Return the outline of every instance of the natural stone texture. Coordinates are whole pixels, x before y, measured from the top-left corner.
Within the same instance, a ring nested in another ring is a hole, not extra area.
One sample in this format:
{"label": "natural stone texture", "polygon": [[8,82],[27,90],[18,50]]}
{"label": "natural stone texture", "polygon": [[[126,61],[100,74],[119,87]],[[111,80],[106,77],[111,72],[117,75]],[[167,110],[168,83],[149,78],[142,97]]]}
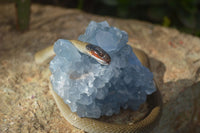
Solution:
{"label": "natural stone texture", "polygon": [[54,50],[56,55],[50,63],[50,70],[52,74],[50,78],[52,85],[53,90],[61,97],[66,104],[68,104],[72,112],[76,112],[80,117],[96,118],[100,118],[100,116],[111,116],[114,114],[120,114],[120,108],[127,109],[138,110],[140,106],[146,102],[146,97],[156,91],[156,88],[154,83],[153,74],[148,68],[144,67],[133,52],[132,47],[126,44],[128,41],[128,36],[126,32],[120,30],[115,27],[110,27],[106,21],[101,22],[97,23],[93,21],[91,21],[86,30],[84,34],[79,36],[79,39],[84,42],[88,42],[90,45],[85,46],[93,50],[92,47],[100,48],[96,47],[98,46],[108,53],[107,60],[109,59],[109,65],[106,63],[103,65],[91,56],[87,56],[79,51],[70,41],[62,39],[57,40],[54,45]]}
{"label": "natural stone texture", "polygon": [[58,38],[75,39],[84,32],[86,27],[91,20],[97,21],[102,21],[107,20],[109,24],[125,31],[129,33],[129,44],[137,48],[144,50],[150,57],[151,68],[162,94],[164,103],[163,108],[163,113],[159,125],[155,128],[153,132],[166,133],[173,133],[180,132],[185,133],[196,132],[200,132],[200,74],[200,39],[196,37],[182,33],[174,29],[170,29],[144,22],[132,20],[125,20],[107,17],[102,17],[89,14],[76,10],[64,9],[57,7],[32,5],[31,26],[29,31],[22,33],[15,30],[15,11],[13,3],[12,4],[0,5],[0,80],[0,132],[77,132],[82,132],[69,124],[61,115],[51,95],[48,87],[49,77],[48,64],[39,66],[34,63],[34,53],[44,48],[55,42]]}

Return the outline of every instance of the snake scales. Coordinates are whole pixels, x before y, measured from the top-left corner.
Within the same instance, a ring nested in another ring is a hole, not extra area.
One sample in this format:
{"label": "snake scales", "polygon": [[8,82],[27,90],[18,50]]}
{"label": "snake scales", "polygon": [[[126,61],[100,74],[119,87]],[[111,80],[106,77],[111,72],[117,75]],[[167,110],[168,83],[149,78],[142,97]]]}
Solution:
{"label": "snake scales", "polygon": [[[150,131],[154,128],[157,122],[158,122],[161,115],[162,109],[162,99],[159,90],[158,90],[147,98],[147,102],[151,105],[151,109],[148,115],[143,119],[132,124],[119,124],[103,122],[96,119],[86,118],[81,118],[75,113],[71,112],[71,111],[67,104],[65,104],[63,100],[55,93],[51,87],[51,83],[49,86],[51,89],[52,94],[54,98],[59,109],[66,120],[74,126],[89,133],[146,133]],[[35,62],[39,64],[44,62],[51,57],[55,55],[53,51],[53,46],[51,46],[35,54]],[[133,49],[134,52],[143,65],[149,68],[150,67],[147,55],[143,52],[137,49]],[[75,47],[81,52],[87,54],[91,56],[91,53],[88,53],[88,51],[85,47],[89,44],[80,41],[74,40],[70,40]],[[101,60],[100,63],[102,63]]]}

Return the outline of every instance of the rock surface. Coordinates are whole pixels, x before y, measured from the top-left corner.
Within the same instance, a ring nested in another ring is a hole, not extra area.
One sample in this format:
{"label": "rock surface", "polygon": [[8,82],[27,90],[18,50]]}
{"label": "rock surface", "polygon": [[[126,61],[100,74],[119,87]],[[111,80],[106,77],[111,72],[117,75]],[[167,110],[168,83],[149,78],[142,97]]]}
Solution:
{"label": "rock surface", "polygon": [[[104,65],[100,64],[97,60],[87,55],[80,52],[70,41],[62,39],[57,40],[54,45],[54,49],[56,56],[50,61],[49,66],[50,70],[52,74],[50,78],[52,85],[53,89],[63,100],[70,108],[72,112],[76,112],[79,117],[98,118],[102,116],[111,116],[114,114],[119,114],[121,108],[125,109],[129,108],[135,111],[139,109],[140,106],[146,102],[146,97],[156,91],[152,72],[141,64],[141,63],[133,52],[132,47],[126,44],[128,41],[128,37],[127,33],[115,27],[110,27],[106,21],[98,23],[91,21],[84,34],[85,35],[80,35],[81,41],[91,43],[85,47],[97,47],[103,48],[110,56],[106,58],[112,61],[108,65]],[[99,40],[95,39],[99,37]],[[104,37],[108,36],[109,38]]]}
{"label": "rock surface", "polygon": [[0,5],[0,79],[0,132],[60,132],[77,133],[83,132],[71,126],[61,115],[48,89],[49,75],[48,64],[40,65],[34,64],[34,54],[38,51],[54,43],[58,38],[75,39],[84,32],[86,27],[91,20],[97,21],[102,21],[107,20],[109,24],[125,31],[129,34],[129,44],[146,52],[150,58],[151,68],[162,94],[164,103],[162,116],[159,125],[152,131],[156,133],[174,133],[178,132],[187,133],[193,132],[200,133],[200,56],[200,39],[190,35],[182,33],[174,29],[170,29],[144,22],[132,20],[125,20],[107,17],[101,17],[81,12],[81,11],[48,6],[32,5],[31,26],[29,31],[22,33],[15,30],[15,11],[13,3],[12,4]]}

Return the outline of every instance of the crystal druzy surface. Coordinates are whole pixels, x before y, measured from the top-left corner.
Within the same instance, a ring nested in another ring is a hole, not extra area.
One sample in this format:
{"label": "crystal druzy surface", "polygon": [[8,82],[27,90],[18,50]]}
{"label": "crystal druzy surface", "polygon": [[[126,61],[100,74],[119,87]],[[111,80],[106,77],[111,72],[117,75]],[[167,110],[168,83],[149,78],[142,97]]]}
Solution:
{"label": "crystal druzy surface", "polygon": [[127,45],[128,37],[127,33],[118,29],[114,27],[110,27],[107,22],[103,22],[97,23],[92,21],[87,28],[85,33],[79,37],[79,40],[82,41],[97,45],[104,49],[111,57],[111,61],[110,65],[103,65],[99,64],[96,60],[89,56],[79,52],[73,45],[70,41],[66,40],[60,39],[55,43],[54,48],[56,55],[50,63],[50,69],[52,73],[51,78],[53,89],[64,101],[70,107],[72,112],[76,112],[81,117],[98,118],[103,115],[110,116],[113,114],[116,114],[120,112],[120,108],[129,108],[135,110],[137,110],[141,104],[145,102],[146,96],[152,93],[156,90],[153,81],[153,74],[145,67],[141,63],[133,52],[131,47]]}

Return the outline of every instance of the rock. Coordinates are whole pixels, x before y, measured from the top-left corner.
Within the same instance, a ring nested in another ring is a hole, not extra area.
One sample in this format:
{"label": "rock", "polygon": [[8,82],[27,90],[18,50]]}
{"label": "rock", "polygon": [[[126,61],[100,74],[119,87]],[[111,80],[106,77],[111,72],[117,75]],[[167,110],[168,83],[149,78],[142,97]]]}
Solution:
{"label": "rock", "polygon": [[153,132],[165,133],[166,132],[174,133],[179,132],[185,133],[196,132],[200,132],[199,124],[200,122],[200,75],[200,39],[196,37],[187,34],[181,33],[177,30],[163,27],[144,22],[133,20],[126,20],[107,17],[101,17],[75,10],[49,6],[32,5],[32,12],[30,26],[30,30],[21,34],[15,30],[15,10],[13,4],[0,5],[0,43],[0,93],[0,132],[76,132],[82,132],[69,124],[61,115],[48,89],[49,75],[48,64],[38,66],[34,62],[34,54],[38,51],[52,44],[59,38],[73,39],[77,39],[80,34],[84,33],[86,27],[91,20],[99,22],[107,20],[109,24],[127,32],[129,36],[129,44],[146,52],[150,58],[151,69],[154,75],[162,94],[164,103],[163,108],[163,113],[159,125],[155,128]]}
{"label": "rock", "polygon": [[[88,41],[89,45],[85,46],[87,47],[100,49],[103,48],[109,55],[107,59],[111,60],[110,65],[103,65],[98,62],[93,58],[83,53],[79,53],[75,46],[69,41],[59,39],[59,40],[55,42],[54,50],[56,54],[54,58],[50,63],[50,69],[52,73],[51,78],[51,82],[54,90],[63,100],[70,108],[72,112],[76,112],[80,117],[96,118],[100,118],[100,116],[110,116],[114,114],[119,114],[121,108],[128,108],[134,110],[138,110],[140,106],[146,102],[146,97],[156,91],[152,72],[150,72],[148,68],[144,67],[133,52],[132,48],[126,44],[128,41],[127,33],[121,31],[115,27],[110,27],[106,21],[98,23],[91,21],[85,33],[79,37],[84,42]],[[110,38],[106,38],[103,34],[106,35],[110,34]],[[97,41],[96,38],[102,39]],[[101,33],[104,32],[102,35],[97,33]],[[98,46],[102,48],[97,47]]]}

